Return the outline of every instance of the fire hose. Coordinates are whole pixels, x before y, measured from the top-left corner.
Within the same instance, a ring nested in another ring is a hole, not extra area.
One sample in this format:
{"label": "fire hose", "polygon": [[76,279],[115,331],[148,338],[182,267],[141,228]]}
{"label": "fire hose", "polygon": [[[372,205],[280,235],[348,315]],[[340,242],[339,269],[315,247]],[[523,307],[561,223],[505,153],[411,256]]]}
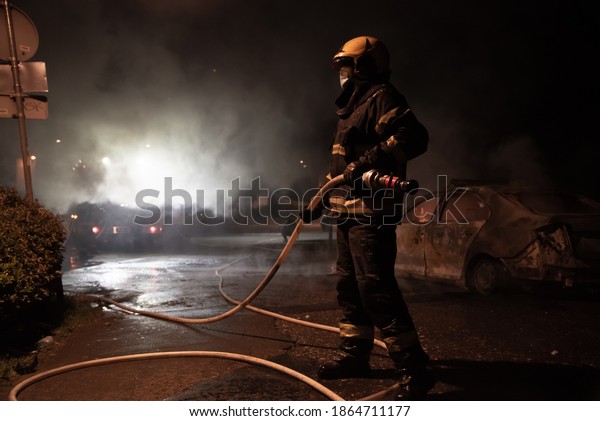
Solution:
{"label": "fire hose", "polygon": [[[20,392],[31,385],[47,378],[79,369],[123,362],[157,359],[191,357],[218,358],[244,362],[270,368],[285,374],[304,383],[331,400],[345,400],[340,396],[316,381],[292,369],[263,359],[235,353],[208,351],[175,351],[173,352],[162,352],[135,354],[85,361],[60,367],[36,374],[22,381],[12,388],[8,396],[9,400],[16,401]],[[173,316],[132,308],[106,297],[98,296],[87,296],[89,300],[97,301],[120,308],[129,312],[172,322],[188,324],[205,324],[223,320],[244,309],[293,323],[322,330],[339,333],[339,328],[296,319],[249,305],[266,287],[282,265],[290,252],[302,229],[304,223],[300,217],[292,234],[275,262],[255,289],[242,301],[235,300],[227,295],[223,288],[223,278],[217,269],[216,273],[220,280],[219,285],[219,290],[225,300],[234,305],[230,310],[215,316],[204,318],[186,318]],[[362,177],[363,184],[368,188],[384,187],[409,192],[418,188],[418,183],[414,180],[403,180],[394,176],[379,174],[375,169],[365,173]],[[326,192],[343,182],[343,176],[339,175],[326,183],[311,200],[306,209],[310,212],[316,209],[320,204]],[[387,389],[359,400],[378,400],[398,386],[394,385]],[[384,349],[387,348],[382,340],[375,339],[374,344]]]}

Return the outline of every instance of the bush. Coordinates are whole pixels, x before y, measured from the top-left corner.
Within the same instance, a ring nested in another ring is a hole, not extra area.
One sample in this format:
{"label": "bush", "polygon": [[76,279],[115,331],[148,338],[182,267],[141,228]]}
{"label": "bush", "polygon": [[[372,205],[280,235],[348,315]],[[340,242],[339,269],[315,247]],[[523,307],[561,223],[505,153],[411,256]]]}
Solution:
{"label": "bush", "polygon": [[0,328],[18,315],[29,313],[55,299],[62,299],[62,287],[61,268],[63,256],[63,245],[65,238],[65,229],[60,219],[36,201],[23,199],[15,189],[0,186]]}

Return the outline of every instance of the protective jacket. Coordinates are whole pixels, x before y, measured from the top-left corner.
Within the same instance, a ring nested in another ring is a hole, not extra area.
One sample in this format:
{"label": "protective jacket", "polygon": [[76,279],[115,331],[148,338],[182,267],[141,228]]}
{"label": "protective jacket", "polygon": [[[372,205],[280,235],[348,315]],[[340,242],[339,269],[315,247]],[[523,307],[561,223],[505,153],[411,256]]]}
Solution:
{"label": "protective jacket", "polygon": [[[428,133],[424,126],[417,120],[404,97],[388,82],[374,83],[354,81],[348,84],[336,102],[339,108],[337,112],[339,119],[335,136],[331,148],[332,153],[329,177],[334,177],[344,172],[349,163],[355,162],[357,172],[361,173],[373,169],[405,178],[407,161],[425,152],[428,144]],[[402,194],[389,190],[374,191],[357,186],[343,186],[334,190],[329,196],[329,208],[341,216],[359,219],[366,217],[385,216],[399,221],[401,217]]]}

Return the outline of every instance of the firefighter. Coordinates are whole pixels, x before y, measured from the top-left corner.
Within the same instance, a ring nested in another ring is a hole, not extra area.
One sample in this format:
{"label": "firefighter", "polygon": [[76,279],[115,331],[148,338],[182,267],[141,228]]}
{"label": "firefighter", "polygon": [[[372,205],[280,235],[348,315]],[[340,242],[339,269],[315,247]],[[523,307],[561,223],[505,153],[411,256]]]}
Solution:
{"label": "firefighter", "polygon": [[[343,174],[344,185],[330,192],[326,208],[338,215],[336,231],[337,237],[337,299],[341,308],[339,356],[318,368],[318,376],[323,379],[337,379],[369,376],[369,357],[373,347],[374,327],[378,328],[395,366],[399,387],[396,399],[420,399],[434,384],[426,366],[429,358],[421,345],[412,319],[397,283],[394,271],[396,252],[396,227],[402,216],[402,193],[383,189],[378,191],[367,188],[361,183],[361,177],[366,171],[373,170],[405,178],[407,161],[425,152],[428,142],[428,132],[416,118],[404,98],[389,81],[390,77],[389,54],[384,44],[375,37],[361,36],[346,42],[333,57],[333,68],[338,72],[342,93],[336,100],[338,120],[336,133],[331,147],[330,178]],[[303,222],[309,222],[320,213],[302,211]]]}

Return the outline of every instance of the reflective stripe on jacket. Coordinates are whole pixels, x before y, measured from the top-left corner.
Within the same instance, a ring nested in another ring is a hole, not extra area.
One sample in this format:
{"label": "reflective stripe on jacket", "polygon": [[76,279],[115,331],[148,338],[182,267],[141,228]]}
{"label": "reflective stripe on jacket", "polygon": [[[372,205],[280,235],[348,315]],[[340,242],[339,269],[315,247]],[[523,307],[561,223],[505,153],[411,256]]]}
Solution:
{"label": "reflective stripe on jacket", "polygon": [[[340,117],[331,150],[330,178],[343,173],[349,163],[358,161],[384,174],[391,174],[406,178],[406,161],[426,152],[428,140],[427,130],[419,123],[409,107],[404,97],[388,82],[368,88],[351,113]],[[349,186],[341,186],[330,193],[329,200],[331,210],[341,215],[352,217],[390,216],[399,221],[402,215],[402,207],[403,195],[398,192],[383,190],[375,191],[363,189],[354,190]]]}

